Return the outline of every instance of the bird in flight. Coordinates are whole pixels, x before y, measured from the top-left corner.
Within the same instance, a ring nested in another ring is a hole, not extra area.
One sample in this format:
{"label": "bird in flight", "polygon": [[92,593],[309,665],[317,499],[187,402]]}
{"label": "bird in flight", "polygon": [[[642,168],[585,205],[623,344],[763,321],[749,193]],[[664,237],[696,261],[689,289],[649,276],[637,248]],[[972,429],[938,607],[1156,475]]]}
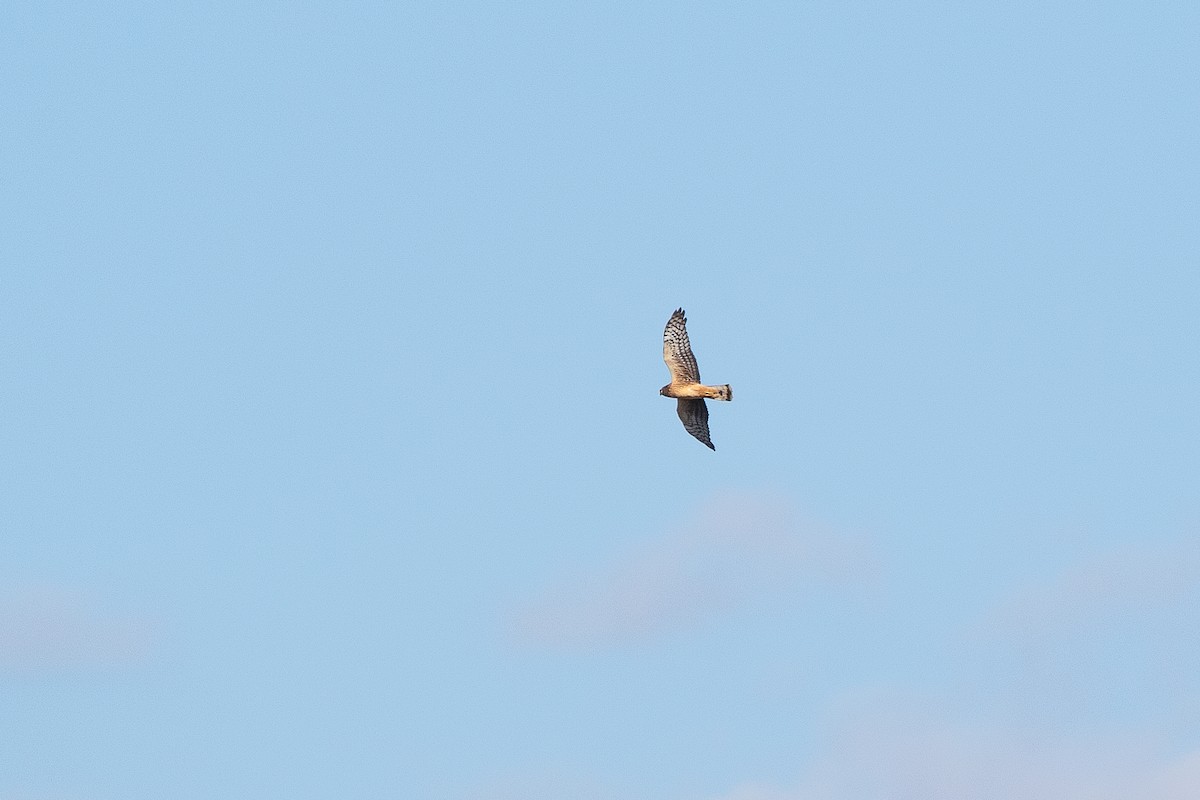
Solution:
{"label": "bird in flight", "polygon": [[675,311],[667,323],[664,333],[664,360],[671,374],[671,382],[660,389],[660,395],[677,398],[677,413],[686,431],[709,448],[715,450],[710,437],[708,422],[709,412],[704,398],[726,401],[733,399],[730,385],[708,386],[700,383],[700,375],[696,359],[692,351],[686,328],[686,317],[682,308]]}

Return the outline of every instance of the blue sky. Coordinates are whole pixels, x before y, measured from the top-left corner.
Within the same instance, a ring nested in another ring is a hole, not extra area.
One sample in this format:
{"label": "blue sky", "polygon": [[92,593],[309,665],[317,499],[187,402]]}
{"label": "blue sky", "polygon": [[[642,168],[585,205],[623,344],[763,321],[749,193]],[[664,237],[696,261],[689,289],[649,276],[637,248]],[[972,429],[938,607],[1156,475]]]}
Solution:
{"label": "blue sky", "polygon": [[[1194,3],[858,3],[720,4],[44,4],[6,9],[0,31],[0,262],[0,798],[630,798],[638,800],[867,800],[886,797],[1182,800],[1200,795],[1200,501],[1200,224],[1200,13]],[[685,434],[662,386],[661,328],[682,305],[705,379],[734,385],[735,402],[712,405],[713,453]]]}

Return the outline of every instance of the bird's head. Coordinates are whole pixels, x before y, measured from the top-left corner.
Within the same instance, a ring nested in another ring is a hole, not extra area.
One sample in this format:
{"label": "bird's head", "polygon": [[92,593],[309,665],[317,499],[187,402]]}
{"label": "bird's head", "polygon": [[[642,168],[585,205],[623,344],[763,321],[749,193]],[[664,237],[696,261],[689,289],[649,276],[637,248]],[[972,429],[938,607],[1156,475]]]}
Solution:
{"label": "bird's head", "polygon": [[670,383],[660,389],[660,395],[665,396],[669,396],[668,391],[670,387]]}

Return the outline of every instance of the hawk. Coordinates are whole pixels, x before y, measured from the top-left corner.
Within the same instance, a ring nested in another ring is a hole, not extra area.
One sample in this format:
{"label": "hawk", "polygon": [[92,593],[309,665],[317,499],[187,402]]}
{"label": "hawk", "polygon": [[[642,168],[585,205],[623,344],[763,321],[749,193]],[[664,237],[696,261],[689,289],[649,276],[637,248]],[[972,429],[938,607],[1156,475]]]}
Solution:
{"label": "hawk", "polygon": [[686,431],[715,452],[715,448],[710,438],[708,422],[709,412],[704,398],[728,401],[732,399],[731,385],[709,386],[700,383],[700,375],[696,359],[692,351],[686,328],[686,316],[681,307],[675,311],[667,323],[664,333],[664,360],[671,374],[671,382],[660,389],[660,395],[677,398],[677,412]]}

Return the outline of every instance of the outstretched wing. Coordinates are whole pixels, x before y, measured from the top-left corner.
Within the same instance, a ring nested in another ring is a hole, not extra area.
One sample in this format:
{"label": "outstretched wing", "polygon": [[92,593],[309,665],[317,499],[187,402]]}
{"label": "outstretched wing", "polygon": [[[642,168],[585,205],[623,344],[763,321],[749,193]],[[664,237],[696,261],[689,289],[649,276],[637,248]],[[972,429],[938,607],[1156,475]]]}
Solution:
{"label": "outstretched wing", "polygon": [[708,422],[709,412],[704,399],[697,399],[679,398],[677,402],[677,412],[687,432],[711,449],[715,451],[715,447],[711,441]]}
{"label": "outstretched wing", "polygon": [[672,383],[683,384],[700,383],[700,376],[697,363],[691,347],[686,328],[686,318],[682,308],[675,311],[667,323],[664,333],[664,360],[672,376]]}

